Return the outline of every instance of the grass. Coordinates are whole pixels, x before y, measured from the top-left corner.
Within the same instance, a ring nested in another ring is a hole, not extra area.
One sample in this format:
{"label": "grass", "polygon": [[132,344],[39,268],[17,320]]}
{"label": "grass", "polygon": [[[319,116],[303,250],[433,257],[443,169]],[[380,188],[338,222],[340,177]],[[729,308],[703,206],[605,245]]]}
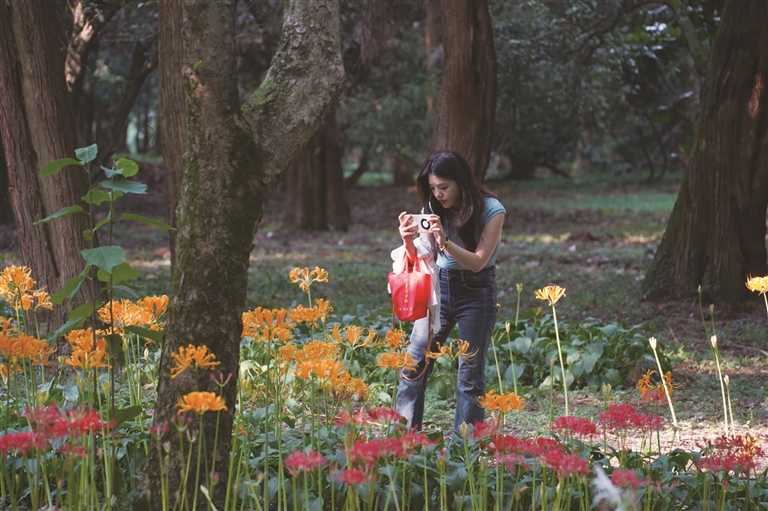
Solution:
{"label": "grass", "polygon": [[[557,303],[558,317],[563,322],[579,322],[591,316],[607,323],[619,321],[627,325],[639,325],[645,334],[657,337],[670,356],[675,380],[683,385],[675,394],[677,414],[683,428],[677,439],[694,443],[704,435],[720,433],[722,420],[719,387],[696,301],[658,304],[642,301],[641,282],[650,264],[675,201],[680,176],[667,176],[661,183],[647,184],[638,177],[595,176],[579,180],[552,178],[521,182],[489,182],[508,210],[497,262],[499,320],[514,320],[517,282],[523,284],[521,312],[544,305],[534,298],[534,290],[554,283],[567,289],[567,296]],[[277,193],[272,199],[254,241],[246,307],[289,307],[296,298],[295,286],[288,282],[286,273],[295,267],[324,267],[329,273],[329,282],[313,289],[313,298],[329,297],[338,316],[375,318],[377,328],[385,328],[391,317],[391,306],[386,289],[386,277],[391,268],[389,252],[399,244],[396,217],[402,211],[418,211],[416,190],[381,185],[356,187],[349,192],[352,222],[349,232],[302,232],[281,230],[282,197]],[[714,304],[715,324],[726,372],[730,377],[737,431],[766,436],[768,417],[767,315],[759,298],[739,308]],[[141,225],[117,232],[117,242],[126,246],[142,274],[141,285],[143,294],[168,293],[169,268],[164,237]],[[541,431],[549,426],[549,391],[526,387],[527,410],[515,416],[509,427],[524,432]],[[437,370],[430,385],[426,414],[427,425],[450,429],[453,419],[453,397]],[[599,389],[573,389],[573,413],[594,419],[604,404]],[[151,190],[131,212],[149,214],[164,211],[162,190]],[[616,402],[635,396],[631,380],[628,389],[612,389],[612,397]],[[0,259],[6,264],[19,264],[18,254],[4,253]],[[709,303],[704,303],[705,317],[710,322]],[[555,417],[563,411],[556,400]]]}

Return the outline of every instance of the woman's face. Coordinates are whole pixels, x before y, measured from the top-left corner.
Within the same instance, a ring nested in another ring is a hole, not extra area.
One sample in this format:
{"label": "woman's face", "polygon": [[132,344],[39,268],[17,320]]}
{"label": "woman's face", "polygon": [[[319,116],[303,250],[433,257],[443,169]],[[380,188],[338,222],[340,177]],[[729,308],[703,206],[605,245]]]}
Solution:
{"label": "woman's face", "polygon": [[441,178],[433,174],[430,174],[428,179],[431,193],[441,204],[445,209],[458,209],[461,205],[461,191],[456,181],[448,179]]}

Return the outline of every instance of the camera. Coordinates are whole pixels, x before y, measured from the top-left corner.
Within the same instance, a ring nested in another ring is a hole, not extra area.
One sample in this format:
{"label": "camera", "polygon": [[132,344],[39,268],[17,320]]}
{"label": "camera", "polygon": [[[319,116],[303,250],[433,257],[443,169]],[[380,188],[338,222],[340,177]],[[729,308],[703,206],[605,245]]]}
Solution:
{"label": "camera", "polygon": [[429,219],[430,215],[424,214],[413,214],[412,217],[412,222],[418,224],[418,233],[426,232],[430,232],[431,227],[431,223]]}

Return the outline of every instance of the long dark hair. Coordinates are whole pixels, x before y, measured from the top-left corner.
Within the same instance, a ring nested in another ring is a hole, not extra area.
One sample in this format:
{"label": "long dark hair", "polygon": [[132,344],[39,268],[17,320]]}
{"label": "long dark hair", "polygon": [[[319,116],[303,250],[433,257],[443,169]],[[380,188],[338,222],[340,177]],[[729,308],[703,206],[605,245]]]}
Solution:
{"label": "long dark hair", "polygon": [[461,193],[461,200],[460,207],[450,227],[457,232],[465,248],[471,251],[475,251],[482,230],[481,223],[481,217],[485,207],[485,197],[497,197],[492,193],[488,191],[478,183],[466,160],[457,153],[448,149],[435,152],[427,160],[417,179],[417,186],[422,204],[426,212],[431,212],[440,216],[444,225],[447,219],[447,211],[434,197],[430,189],[429,180],[429,175],[434,175],[440,178],[456,181]]}

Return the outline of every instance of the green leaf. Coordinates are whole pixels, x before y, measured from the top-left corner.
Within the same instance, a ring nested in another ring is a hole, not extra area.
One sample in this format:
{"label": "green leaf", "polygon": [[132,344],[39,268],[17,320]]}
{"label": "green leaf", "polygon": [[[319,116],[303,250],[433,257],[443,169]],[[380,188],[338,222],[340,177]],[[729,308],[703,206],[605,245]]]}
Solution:
{"label": "green leaf", "polygon": [[47,163],[41,168],[40,173],[43,178],[53,175],[57,174],[63,167],[70,165],[76,165],[81,167],[84,165],[77,160],[70,158],[63,158]]}
{"label": "green leaf", "polygon": [[127,408],[121,409],[116,411],[114,416],[112,419],[113,424],[116,425],[132,419],[136,417],[142,413],[143,409],[141,405],[135,405]]}
{"label": "green leaf", "polygon": [[61,290],[51,296],[51,300],[52,304],[61,304],[70,294],[74,294],[80,287],[85,279],[85,275],[77,275],[69,280],[64,286]]}
{"label": "green leaf", "polygon": [[72,214],[76,213],[83,212],[83,208],[77,205],[67,207],[63,208],[50,216],[36,222],[32,225],[37,225],[46,223],[59,218]]}
{"label": "green leaf", "polygon": [[56,331],[52,332],[47,336],[47,340],[52,340],[65,335],[70,331],[75,328],[79,327],[86,321],[87,317],[81,317],[79,318],[74,318],[69,320],[59,327]]}
{"label": "green leaf", "polygon": [[87,229],[83,231],[83,237],[86,242],[89,242],[93,240],[93,230],[91,229]]}
{"label": "green leaf", "polygon": [[106,339],[105,351],[113,358],[119,357],[123,352],[123,340],[121,336],[117,334],[109,334],[104,336],[105,341]]}
{"label": "green leaf", "polygon": [[93,144],[89,146],[84,148],[79,148],[75,150],[75,155],[83,164],[88,163],[92,161],[96,158],[98,151],[97,144]]}
{"label": "green leaf", "polygon": [[145,194],[147,189],[146,184],[134,181],[130,181],[126,179],[116,179],[104,181],[100,184],[104,188],[120,191],[126,193]]}
{"label": "green leaf", "polygon": [[101,302],[94,301],[92,302],[87,302],[77,307],[71,311],[68,317],[69,320],[78,319],[85,319],[89,317],[97,308],[101,306]]}
{"label": "green leaf", "polygon": [[97,274],[98,279],[102,282],[110,282],[110,275],[112,284],[115,285],[129,281],[138,279],[140,275],[138,271],[132,268],[126,261],[115,266],[110,273],[100,268]]}
{"label": "green leaf", "polygon": [[154,219],[135,214],[129,213],[125,213],[120,216],[120,221],[126,220],[137,221],[149,225],[161,228],[172,231],[173,227],[161,220]]}
{"label": "green leaf", "polygon": [[600,354],[588,352],[582,355],[582,363],[584,370],[587,374],[591,373],[600,357]]}
{"label": "green leaf", "polygon": [[64,386],[60,386],[61,391],[62,389],[62,394],[65,399],[70,402],[77,402],[79,399],[79,390],[77,386],[72,379]]}
{"label": "green leaf", "polygon": [[90,204],[99,205],[107,201],[111,201],[112,199],[110,195],[102,190],[96,188],[91,190],[82,198],[85,202]]}
{"label": "green leaf", "polygon": [[92,249],[85,249],[80,251],[88,264],[96,266],[108,272],[111,272],[113,268],[125,260],[125,254],[123,248],[119,246],[109,245],[107,246],[99,247]]}
{"label": "green leaf", "polygon": [[530,349],[532,344],[532,340],[527,337],[519,337],[513,341],[513,348],[519,353],[523,354],[527,353]]}
{"label": "green leaf", "polygon": [[149,339],[161,344],[163,343],[164,335],[164,331],[152,330],[146,328],[130,325],[124,327],[124,330],[137,335],[141,337]]}
{"label": "green leaf", "polygon": [[137,174],[139,170],[137,163],[132,160],[124,158],[119,158],[114,165],[114,169],[124,176],[127,177],[131,177]]}

